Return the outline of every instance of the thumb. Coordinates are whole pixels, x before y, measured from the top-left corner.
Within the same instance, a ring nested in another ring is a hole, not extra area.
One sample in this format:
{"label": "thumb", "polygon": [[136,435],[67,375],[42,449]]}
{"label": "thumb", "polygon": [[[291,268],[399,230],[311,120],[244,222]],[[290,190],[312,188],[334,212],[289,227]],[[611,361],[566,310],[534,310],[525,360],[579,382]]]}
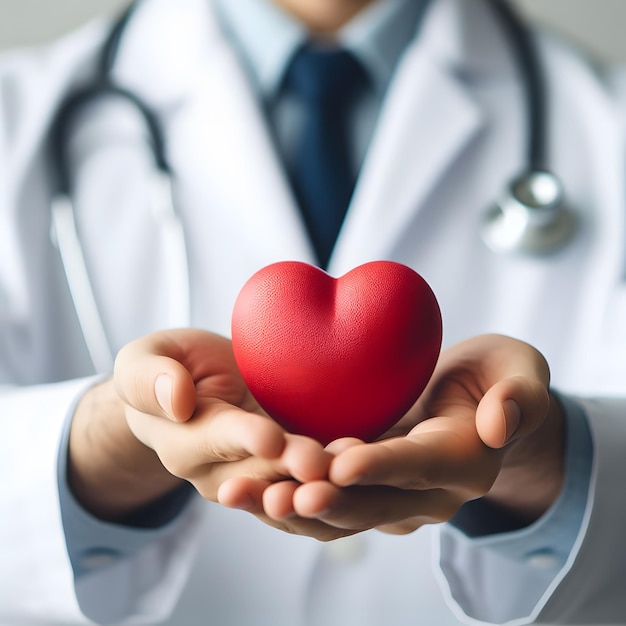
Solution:
{"label": "thumb", "polygon": [[550,398],[548,388],[542,381],[524,376],[513,376],[500,381],[490,388],[480,401],[476,414],[476,427],[481,440],[488,446],[494,448],[501,448],[514,439],[523,438],[538,429],[543,423],[548,413],[550,405]]}
{"label": "thumb", "polygon": [[116,358],[113,379],[117,392],[126,403],[142,413],[162,416],[177,422],[183,422],[189,419],[195,410],[196,402],[196,393],[194,381],[190,372],[175,358],[181,352],[178,343],[163,333],[156,333],[129,343],[120,350]]}

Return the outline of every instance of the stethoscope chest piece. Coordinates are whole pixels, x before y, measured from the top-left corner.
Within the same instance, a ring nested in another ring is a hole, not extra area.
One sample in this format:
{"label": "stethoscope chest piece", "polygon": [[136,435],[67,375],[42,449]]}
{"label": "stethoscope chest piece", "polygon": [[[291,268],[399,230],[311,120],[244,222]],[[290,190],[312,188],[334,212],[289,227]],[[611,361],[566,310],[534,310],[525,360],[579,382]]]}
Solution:
{"label": "stethoscope chest piece", "polygon": [[525,255],[546,255],[559,251],[571,241],[576,231],[576,218],[575,213],[563,205],[563,190],[559,179],[548,171],[532,171],[519,176],[511,182],[501,200],[489,209],[485,216],[481,228],[482,239],[492,251],[500,253],[515,253]]}

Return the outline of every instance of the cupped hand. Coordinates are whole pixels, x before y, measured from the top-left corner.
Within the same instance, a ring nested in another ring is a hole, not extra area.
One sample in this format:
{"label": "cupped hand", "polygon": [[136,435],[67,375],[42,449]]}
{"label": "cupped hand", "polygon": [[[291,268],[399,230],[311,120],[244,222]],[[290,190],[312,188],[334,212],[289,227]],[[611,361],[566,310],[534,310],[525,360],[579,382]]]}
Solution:
{"label": "cupped hand", "polygon": [[264,489],[273,482],[288,478],[304,482],[326,477],[331,457],[318,443],[308,438],[289,434],[260,410],[240,376],[233,355],[230,340],[202,330],[183,329],[155,333],[130,343],[119,352],[115,365],[114,384],[125,405],[126,421],[136,438],[156,453],[163,466],[170,474],[190,482],[204,498],[231,506],[259,512],[260,500]]}
{"label": "cupped hand", "polygon": [[274,518],[288,520],[295,525],[302,520],[314,520],[335,530],[337,536],[374,528],[396,533],[410,532],[424,524],[449,520],[466,501],[485,498],[527,523],[539,517],[558,496],[563,480],[563,428],[560,408],[549,392],[549,369],[543,356],[529,345],[504,336],[486,335],[464,341],[443,352],[433,376],[423,395],[406,416],[380,440],[369,444],[353,439],[336,440],[327,447],[335,457],[331,464],[328,480],[313,481],[306,484],[282,483],[268,486],[264,495],[265,510]]}
{"label": "cupped hand", "polygon": [[269,484],[286,479],[305,482],[327,477],[331,455],[318,443],[308,438],[289,434],[260,410],[239,375],[229,340],[201,330],[182,329],[155,333],[127,344],[117,356],[113,378],[88,390],[80,400],[73,417],[69,441],[67,478],[70,489],[85,509],[101,519],[122,523],[135,517],[144,507],[188,482],[206,499],[263,515],[262,493]]}

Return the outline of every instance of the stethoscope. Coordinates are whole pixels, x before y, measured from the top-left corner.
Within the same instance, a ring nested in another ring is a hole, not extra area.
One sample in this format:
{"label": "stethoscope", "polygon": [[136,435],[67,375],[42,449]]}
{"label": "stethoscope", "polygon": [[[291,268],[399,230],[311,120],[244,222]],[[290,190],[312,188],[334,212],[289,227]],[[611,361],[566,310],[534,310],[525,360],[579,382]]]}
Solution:
{"label": "stethoscope", "polygon": [[[169,281],[175,290],[170,300],[177,309],[173,315],[178,324],[188,326],[190,319],[190,295],[187,251],[182,223],[172,198],[172,173],[167,160],[164,134],[157,115],[137,94],[115,84],[111,75],[121,42],[137,5],[133,2],[114,26],[102,50],[96,80],[74,93],[60,106],[51,131],[52,164],[56,169],[57,191],[51,206],[53,239],[58,247],[77,316],[93,364],[97,372],[109,371],[113,362],[113,355],[90,281],[87,265],[76,226],[67,138],[79,114],[87,106],[104,97],[120,98],[134,106],[145,122],[155,162],[154,175],[155,197],[159,198],[157,212],[163,227],[163,242],[171,270]],[[540,64],[530,33],[506,1],[489,0],[509,40],[524,86],[529,130],[528,151],[524,170],[510,182],[497,202],[488,209],[480,226],[481,239],[493,252],[540,256],[560,251],[573,237],[576,230],[575,214],[565,206],[562,184],[558,178],[546,168],[546,96]]]}
{"label": "stethoscope", "polygon": [[525,95],[529,134],[525,169],[509,182],[498,201],[487,210],[480,228],[481,237],[488,248],[497,253],[514,253],[539,256],[559,251],[572,239],[576,231],[576,214],[564,204],[564,191],[560,179],[547,169],[547,148],[546,144],[547,116],[547,97],[542,69],[531,34],[512,9],[509,2],[491,0],[491,5],[510,41],[525,90]]}

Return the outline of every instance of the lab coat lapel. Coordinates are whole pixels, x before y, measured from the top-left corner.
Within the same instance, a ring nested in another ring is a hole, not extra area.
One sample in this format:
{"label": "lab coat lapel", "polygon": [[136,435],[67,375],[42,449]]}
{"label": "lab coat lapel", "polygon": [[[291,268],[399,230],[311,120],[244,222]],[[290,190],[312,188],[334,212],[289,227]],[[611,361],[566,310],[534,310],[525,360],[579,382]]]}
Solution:
{"label": "lab coat lapel", "polygon": [[380,120],[358,182],[353,200],[329,267],[331,273],[338,275],[361,263],[376,259],[393,257],[394,247],[410,223],[422,214],[429,198],[462,151],[478,133],[485,121],[481,105],[475,100],[465,80],[468,75],[500,72],[507,63],[493,57],[494,47],[501,45],[499,27],[493,27],[488,9],[481,0],[437,0],[432,6],[424,22],[420,33],[401,60],[382,111]]}
{"label": "lab coat lapel", "polygon": [[[183,193],[182,205],[192,213],[188,219],[193,225],[208,222],[218,231],[224,220],[230,224],[237,222],[242,231],[242,240],[250,241],[254,249],[247,250],[251,255],[267,262],[283,258],[295,258],[313,262],[314,256],[304,225],[266,124],[262,108],[232,48],[224,37],[207,0],[192,0],[174,5],[168,0],[152,0],[138,8],[146,14],[134,21],[146,33],[143,43],[141,33],[133,33],[134,51],[127,51],[129,81],[133,83],[172,120],[167,130],[169,155]],[[155,33],[170,33],[173,42],[155,41]],[[150,78],[145,68],[155,68],[159,77]]]}
{"label": "lab coat lapel", "polygon": [[440,69],[431,65],[427,58],[406,62],[390,95],[376,136],[356,190],[352,207],[337,245],[331,271],[346,271],[349,265],[389,256],[396,241],[407,225],[423,207],[428,195],[456,156],[480,126],[480,113],[451,77]]}
{"label": "lab coat lapel", "polygon": [[208,52],[213,58],[213,63],[207,64],[192,105],[185,115],[184,128],[178,129],[193,146],[195,163],[186,163],[186,175],[195,179],[195,187],[210,190],[211,197],[220,199],[210,210],[212,221],[226,219],[230,223],[237,221],[246,232],[251,233],[262,257],[301,258],[312,261],[313,255],[303,223],[266,123],[261,106],[231,49],[224,43],[212,43]]}

